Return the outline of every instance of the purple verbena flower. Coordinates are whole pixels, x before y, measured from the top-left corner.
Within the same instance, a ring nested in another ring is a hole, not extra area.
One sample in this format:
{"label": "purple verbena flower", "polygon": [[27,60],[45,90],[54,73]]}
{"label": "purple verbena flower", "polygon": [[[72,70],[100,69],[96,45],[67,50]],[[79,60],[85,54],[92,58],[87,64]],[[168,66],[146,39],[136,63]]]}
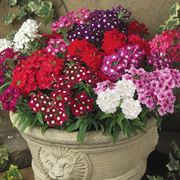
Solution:
{"label": "purple verbena flower", "polygon": [[113,81],[115,81],[119,79],[125,72],[125,70],[130,69],[132,66],[137,68],[140,63],[139,62],[143,57],[145,53],[138,45],[128,45],[125,47],[121,48],[114,54],[110,56],[105,56],[103,62],[101,69],[101,71],[107,75]]}

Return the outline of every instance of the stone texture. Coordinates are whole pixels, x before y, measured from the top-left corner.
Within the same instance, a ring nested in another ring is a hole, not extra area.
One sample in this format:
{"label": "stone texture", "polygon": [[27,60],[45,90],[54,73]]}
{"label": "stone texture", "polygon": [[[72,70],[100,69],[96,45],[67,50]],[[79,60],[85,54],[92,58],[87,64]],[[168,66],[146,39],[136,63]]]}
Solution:
{"label": "stone texture", "polygon": [[[144,174],[146,167],[147,156],[153,151],[157,143],[158,137],[157,130],[155,127],[155,121],[150,120],[147,128],[146,133],[141,132],[129,139],[121,134],[116,144],[113,144],[111,138],[103,135],[101,132],[89,132],[83,144],[76,142],[77,132],[69,133],[55,129],[48,129],[44,135],[42,135],[40,127],[30,128],[21,133],[28,143],[33,157],[32,166],[36,180],[45,180],[65,179],[69,180],[73,177],[74,179],[85,180],[139,180]],[[16,115],[16,113],[10,116],[12,123]],[[19,125],[18,123],[14,125],[19,129]]]}
{"label": "stone texture", "polygon": [[[150,31],[151,34],[155,34],[156,31],[160,24],[161,24],[167,19],[168,15],[168,10],[172,5],[174,3],[178,1],[176,0],[124,0],[72,0],[64,0],[65,3],[69,11],[83,7],[87,7],[91,9],[102,9],[110,8],[116,6],[120,4],[132,11],[133,14],[135,18],[141,22],[145,23],[148,27]],[[16,24],[8,26],[4,26],[2,22],[0,24],[0,37],[4,37],[3,36],[8,34],[12,29],[12,28],[17,29],[18,25]],[[65,13],[65,9],[61,5],[61,4],[60,0],[52,0],[54,6],[57,14],[61,15]],[[7,0],[1,0],[2,4],[0,8],[0,15],[2,16],[8,12],[9,10],[12,11],[17,11],[17,8],[11,9],[6,6],[7,2]],[[49,32],[50,29],[49,26],[41,26],[41,31]]]}

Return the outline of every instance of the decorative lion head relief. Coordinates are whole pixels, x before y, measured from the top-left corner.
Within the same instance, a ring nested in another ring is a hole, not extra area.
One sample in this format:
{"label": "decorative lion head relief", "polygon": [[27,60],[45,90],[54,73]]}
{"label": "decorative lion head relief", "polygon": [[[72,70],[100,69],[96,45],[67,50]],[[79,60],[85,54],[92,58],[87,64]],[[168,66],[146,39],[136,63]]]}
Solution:
{"label": "decorative lion head relief", "polygon": [[49,147],[47,148],[41,148],[39,152],[39,156],[41,163],[42,168],[43,166],[43,173],[47,175],[50,179],[57,180],[88,180],[91,168],[86,155],[84,153],[74,152],[71,150],[64,148],[53,147]]}

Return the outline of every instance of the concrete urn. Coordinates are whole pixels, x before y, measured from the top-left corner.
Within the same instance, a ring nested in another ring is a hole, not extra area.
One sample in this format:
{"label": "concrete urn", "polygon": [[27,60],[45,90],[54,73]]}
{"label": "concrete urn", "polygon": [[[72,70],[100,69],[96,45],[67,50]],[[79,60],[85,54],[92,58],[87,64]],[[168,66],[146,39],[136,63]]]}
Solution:
{"label": "concrete urn", "polygon": [[[154,149],[158,141],[158,135],[154,120],[149,120],[146,131],[144,132],[140,132],[136,135],[130,138],[125,137],[121,134],[118,139],[117,143],[113,144],[111,138],[102,134],[101,132],[88,132],[83,144],[77,142],[76,140],[77,132],[70,133],[55,129],[48,129],[44,135],[41,132],[41,127],[28,128],[24,132],[20,132],[27,142],[29,146],[32,156],[32,166],[35,180],[140,180],[145,172],[147,159],[149,155]],[[20,130],[20,127],[18,123],[14,124],[16,114],[10,114],[10,118],[15,127]]]}

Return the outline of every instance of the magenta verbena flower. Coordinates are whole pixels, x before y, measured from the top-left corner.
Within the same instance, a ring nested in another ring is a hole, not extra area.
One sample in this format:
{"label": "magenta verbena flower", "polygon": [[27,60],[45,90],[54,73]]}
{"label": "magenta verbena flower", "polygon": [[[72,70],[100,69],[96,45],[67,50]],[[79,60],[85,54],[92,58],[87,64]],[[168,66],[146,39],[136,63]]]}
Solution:
{"label": "magenta verbena flower", "polygon": [[8,111],[12,111],[13,113],[16,109],[16,106],[18,101],[20,97],[20,93],[17,87],[13,86],[9,86],[0,96],[0,101],[2,105],[3,109],[3,110]]}
{"label": "magenta verbena flower", "polygon": [[103,62],[101,69],[101,71],[105,73],[110,79],[110,80],[115,81],[122,77],[122,75],[126,72],[124,71],[132,67],[138,67],[139,64],[145,53],[138,45],[127,45],[127,46],[120,49],[114,54],[110,56],[105,56]]}
{"label": "magenta verbena flower", "polygon": [[151,64],[157,69],[162,69],[166,67],[172,67],[173,63],[176,62],[180,62],[180,31],[172,30],[166,30],[168,31],[164,31],[162,34],[156,35],[154,39],[153,39],[149,42],[151,49],[150,53],[150,57],[148,59],[149,64]]}
{"label": "magenta verbena flower", "polygon": [[45,48],[47,52],[51,53],[53,55],[57,55],[59,53],[63,53],[65,52],[68,45],[63,39],[57,38],[59,39],[50,39],[46,48]]}

